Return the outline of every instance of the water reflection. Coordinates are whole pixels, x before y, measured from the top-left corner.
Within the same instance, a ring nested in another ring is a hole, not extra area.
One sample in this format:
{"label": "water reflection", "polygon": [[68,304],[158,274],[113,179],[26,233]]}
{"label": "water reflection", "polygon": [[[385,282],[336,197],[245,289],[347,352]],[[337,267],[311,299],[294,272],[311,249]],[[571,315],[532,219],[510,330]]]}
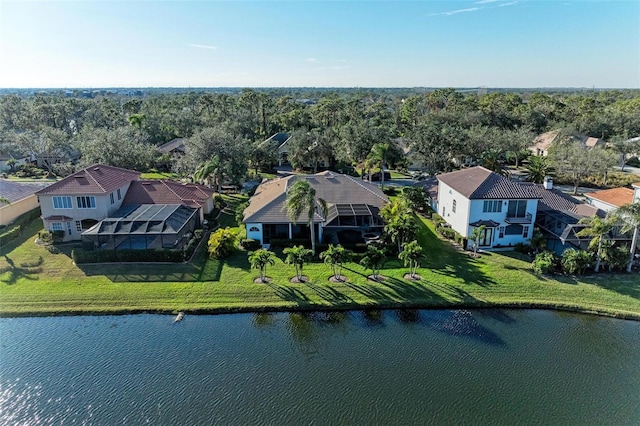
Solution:
{"label": "water reflection", "polygon": [[465,337],[487,344],[501,346],[505,345],[504,340],[497,334],[487,327],[482,325],[474,318],[474,314],[467,310],[457,310],[455,311],[430,311],[431,315],[425,317],[426,321],[426,325],[435,330],[454,336]]}

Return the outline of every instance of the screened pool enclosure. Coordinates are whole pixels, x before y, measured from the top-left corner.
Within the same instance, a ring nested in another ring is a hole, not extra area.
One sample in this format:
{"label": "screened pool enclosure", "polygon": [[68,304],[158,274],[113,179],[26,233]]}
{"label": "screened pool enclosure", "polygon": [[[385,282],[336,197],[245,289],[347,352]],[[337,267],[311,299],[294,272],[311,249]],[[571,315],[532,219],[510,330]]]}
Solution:
{"label": "screened pool enclosure", "polygon": [[198,225],[199,227],[197,209],[177,204],[145,204],[141,205],[124,205],[110,217],[106,218],[82,233],[83,241],[93,243],[94,248],[115,250],[134,249],[181,249],[187,242]]}

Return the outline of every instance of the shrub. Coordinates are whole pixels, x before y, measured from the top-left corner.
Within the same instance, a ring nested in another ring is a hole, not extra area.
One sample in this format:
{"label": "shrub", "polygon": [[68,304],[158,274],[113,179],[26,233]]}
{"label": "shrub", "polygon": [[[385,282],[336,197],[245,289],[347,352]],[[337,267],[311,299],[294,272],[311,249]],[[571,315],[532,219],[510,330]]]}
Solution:
{"label": "shrub", "polygon": [[236,208],[235,213],[235,217],[236,223],[241,224],[244,217],[244,210],[249,206],[249,202],[247,201],[243,203],[240,203]]}
{"label": "shrub", "polygon": [[582,250],[577,250],[572,248],[563,252],[561,260],[561,265],[564,272],[570,274],[583,274],[589,266],[593,259],[593,254]]}
{"label": "shrub", "polygon": [[555,272],[558,263],[558,259],[554,252],[549,251],[545,251],[538,254],[533,260],[532,265],[533,271],[537,274],[551,274]]}
{"label": "shrub", "polygon": [[198,229],[194,231],[194,232],[192,237],[187,244],[184,249],[184,259],[186,260],[190,259],[202,238],[204,233],[202,229]]}
{"label": "shrub", "polygon": [[271,239],[270,244],[270,248],[289,248],[298,245],[302,245],[306,248],[310,248],[311,246],[310,240],[306,238],[301,238],[295,239]]}
{"label": "shrub", "polygon": [[55,230],[57,231],[52,231],[52,239],[54,244],[59,243],[61,243],[64,237],[65,233],[65,231],[59,230]]}
{"label": "shrub", "polygon": [[531,250],[531,246],[528,244],[523,243],[519,242],[521,243],[516,243],[514,246],[514,251],[518,252],[519,253],[528,254]]}
{"label": "shrub", "polygon": [[444,237],[448,239],[454,239],[457,233],[454,229],[441,226],[437,228],[438,232]]}
{"label": "shrub", "polygon": [[227,227],[223,229],[219,229],[213,233],[211,235],[208,242],[208,249],[210,256],[219,259],[229,256],[235,248],[237,239],[237,230]]}
{"label": "shrub", "polygon": [[19,236],[21,231],[21,227],[20,225],[16,225],[7,231],[0,234],[0,247],[4,247],[4,245],[11,241]]}
{"label": "shrub", "polygon": [[38,237],[42,243],[48,244],[52,244],[53,242],[53,236],[52,232],[48,231],[41,231],[38,233]]}
{"label": "shrub", "polygon": [[383,193],[387,195],[388,196],[395,196],[398,194],[399,190],[395,187],[388,186],[383,188]]}
{"label": "shrub", "polygon": [[425,212],[428,208],[430,211],[429,202],[429,198],[424,188],[420,187],[407,187],[403,189],[402,195],[403,197],[411,208],[420,212]]}
{"label": "shrub", "polygon": [[245,238],[240,241],[240,246],[244,249],[248,251],[253,251],[257,250],[261,248],[261,245],[259,241],[254,239]]}
{"label": "shrub", "polygon": [[433,213],[431,217],[431,218],[433,222],[436,227],[440,225],[441,224],[446,222],[439,214],[435,213]]}

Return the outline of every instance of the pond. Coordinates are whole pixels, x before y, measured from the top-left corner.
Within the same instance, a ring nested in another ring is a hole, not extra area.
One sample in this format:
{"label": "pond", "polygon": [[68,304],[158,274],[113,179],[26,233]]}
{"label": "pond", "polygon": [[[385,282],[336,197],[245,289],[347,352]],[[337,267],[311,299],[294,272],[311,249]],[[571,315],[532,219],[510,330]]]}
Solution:
{"label": "pond", "polygon": [[536,310],[403,310],[186,316],[182,322],[173,324],[173,317],[157,315],[0,318],[0,424],[239,424],[471,424],[640,424],[640,322]]}

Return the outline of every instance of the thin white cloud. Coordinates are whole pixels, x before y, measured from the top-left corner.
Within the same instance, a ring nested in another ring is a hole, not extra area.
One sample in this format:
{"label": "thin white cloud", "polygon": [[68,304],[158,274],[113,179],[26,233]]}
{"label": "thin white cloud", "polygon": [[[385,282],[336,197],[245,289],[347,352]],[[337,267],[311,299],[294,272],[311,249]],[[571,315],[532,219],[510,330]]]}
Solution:
{"label": "thin white cloud", "polygon": [[485,4],[492,3],[500,1],[501,0],[481,0],[474,3],[475,4]]}
{"label": "thin white cloud", "polygon": [[340,59],[339,62],[343,62],[344,63],[349,62],[345,59]]}
{"label": "thin white cloud", "polygon": [[312,63],[316,63],[319,61],[315,58],[311,57],[306,59],[306,62]]}
{"label": "thin white cloud", "polygon": [[462,13],[468,13],[477,11],[483,9],[482,7],[473,7],[471,8],[461,9],[443,12],[439,13],[434,13],[427,16],[438,16],[442,15],[449,16]]}
{"label": "thin white cloud", "polygon": [[203,49],[216,50],[219,48],[217,46],[198,44],[188,44],[189,47],[199,48]]}
{"label": "thin white cloud", "polygon": [[510,6],[518,4],[518,1],[511,1],[511,2],[499,4],[498,6],[501,7]]}

